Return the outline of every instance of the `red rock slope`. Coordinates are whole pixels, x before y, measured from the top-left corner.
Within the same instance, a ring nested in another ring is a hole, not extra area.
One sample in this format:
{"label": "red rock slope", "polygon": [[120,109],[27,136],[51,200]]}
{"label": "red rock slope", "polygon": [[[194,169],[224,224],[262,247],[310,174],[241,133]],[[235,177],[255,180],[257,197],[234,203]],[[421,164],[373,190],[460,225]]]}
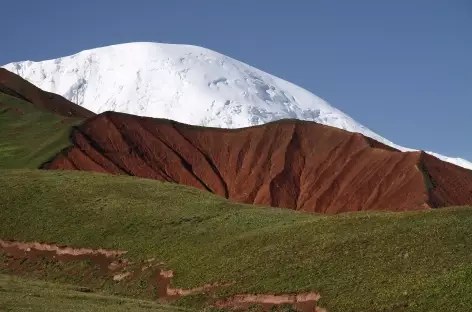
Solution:
{"label": "red rock slope", "polygon": [[43,167],[49,169],[71,169],[130,175],[184,184],[210,191],[235,201],[281,207],[313,212],[332,213],[363,210],[385,210],[398,211],[427,209],[446,206],[472,204],[472,172],[440,160],[422,152],[403,153],[358,134],[314,123],[288,120],[250,128],[231,130],[196,127],[169,121],[108,112],[89,119],[71,132],[73,147],[59,155]]}
{"label": "red rock slope", "polygon": [[94,113],[78,105],[71,102],[59,95],[44,91],[25,80],[19,76],[5,69],[0,68],[0,92],[13,96],[31,103],[36,106],[53,112],[60,115],[68,117],[78,117],[87,118],[95,115]]}

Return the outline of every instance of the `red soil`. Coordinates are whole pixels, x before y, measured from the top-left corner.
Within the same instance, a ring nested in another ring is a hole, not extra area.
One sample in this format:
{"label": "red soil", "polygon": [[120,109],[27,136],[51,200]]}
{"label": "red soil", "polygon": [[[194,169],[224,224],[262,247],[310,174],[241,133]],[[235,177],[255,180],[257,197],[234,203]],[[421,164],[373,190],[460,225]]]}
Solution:
{"label": "red soil", "polygon": [[[0,268],[11,274],[20,275],[35,275],[41,277],[47,277],[45,269],[48,264],[54,263],[58,271],[63,270],[61,274],[68,276],[83,277],[75,282],[84,285],[91,285],[92,279],[98,279],[102,281],[113,280],[120,290],[120,284],[127,284],[135,282],[145,270],[152,270],[152,272],[148,277],[149,286],[153,285],[157,292],[158,298],[166,301],[178,299],[182,295],[173,293],[169,294],[169,290],[174,290],[171,286],[171,276],[166,277],[159,273],[162,271],[157,261],[147,261],[132,265],[128,260],[121,257],[126,251],[119,251],[99,249],[78,248],[33,242],[26,242],[8,241],[0,240],[0,258],[3,254],[3,261],[0,262]],[[74,270],[70,268],[63,268],[66,263],[83,260],[87,261],[88,265]],[[93,290],[87,287],[85,287],[88,292]]]}
{"label": "red soil", "polygon": [[253,295],[251,294],[237,295],[229,299],[220,301],[216,303],[217,307],[245,310],[249,309],[254,304],[262,306],[264,311],[271,311],[272,306],[279,306],[284,304],[288,304],[298,311],[307,312],[326,312],[328,310],[318,307],[317,303],[321,296],[317,293],[303,293],[301,294],[280,294],[276,295],[268,294],[261,294]]}
{"label": "red soil", "polygon": [[[100,267],[100,271],[105,274],[108,273],[110,264],[117,260],[117,258],[125,252],[99,249],[88,249],[82,248],[76,249],[65,246],[59,246],[52,244],[46,244],[34,242],[28,243],[13,241],[0,240],[0,254],[4,253],[11,256],[9,261],[2,263],[1,267],[8,267],[14,271],[22,272],[24,261],[23,259],[27,259],[31,262],[35,262],[44,258],[52,259],[59,262],[64,262],[80,260],[87,260]],[[122,264],[119,268],[123,268]]]}
{"label": "red soil", "polygon": [[59,95],[41,90],[41,89],[28,82],[19,76],[0,67],[0,92],[13,96],[31,103],[36,106],[53,112],[60,115],[68,117],[78,117],[87,118],[95,115],[94,113],[78,105],[71,102]]}
{"label": "red soil", "polygon": [[[36,276],[42,278],[47,278],[46,268],[53,263],[56,271],[66,276],[75,277],[76,283],[93,287],[77,287],[77,291],[93,292],[94,286],[109,280],[114,281],[115,290],[120,290],[120,285],[133,283],[143,277],[143,272],[149,270],[152,274],[147,274],[149,295],[163,302],[170,302],[186,296],[198,293],[214,293],[215,290],[232,285],[232,283],[213,283],[190,289],[176,288],[172,287],[173,271],[161,269],[162,263],[154,259],[145,260],[138,263],[132,263],[122,257],[126,251],[100,249],[80,248],[35,242],[6,241],[0,239],[0,269],[11,274],[20,275]],[[215,302],[216,306],[234,309],[248,308],[255,304],[260,306],[268,312],[275,305],[290,304],[302,312],[322,311],[316,304],[320,297],[318,293],[311,292],[296,294],[242,294]],[[68,263],[81,260],[86,261],[87,265],[74,270],[63,266]],[[98,284],[93,284],[93,279],[102,281]]]}
{"label": "red soil", "polygon": [[106,258],[110,258],[122,255],[127,252],[123,251],[117,251],[101,249],[75,248],[64,246],[59,246],[55,244],[47,244],[36,242],[26,242],[10,241],[0,240],[0,248],[4,248],[7,249],[11,248],[16,250],[27,251],[31,251],[31,249],[42,251],[52,252],[58,255],[81,256],[85,255],[88,256],[93,256],[97,255],[102,256]]}
{"label": "red soil", "polygon": [[234,130],[196,127],[165,120],[140,117],[124,114],[107,112],[89,119],[72,130],[71,137],[73,147],[61,153],[43,167],[47,169],[67,169],[131,175],[193,186],[239,202],[280,207],[312,212],[331,213],[365,210],[387,210],[394,211],[417,210],[456,205],[472,205],[472,171],[442,161],[422,152],[400,152],[362,135],[315,123],[290,120],[281,121],[261,126]]}

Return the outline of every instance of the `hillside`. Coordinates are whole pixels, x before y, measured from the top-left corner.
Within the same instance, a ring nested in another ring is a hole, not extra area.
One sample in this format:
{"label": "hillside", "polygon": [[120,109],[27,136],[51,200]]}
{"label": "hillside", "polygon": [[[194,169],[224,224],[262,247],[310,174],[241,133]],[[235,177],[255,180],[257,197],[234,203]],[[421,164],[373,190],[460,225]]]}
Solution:
{"label": "hillside", "polygon": [[89,119],[74,128],[71,133],[72,147],[64,151],[42,168],[92,171],[130,175],[193,186],[238,202],[260,205],[281,207],[312,212],[334,213],[365,210],[386,210],[397,211],[426,209],[459,205],[472,205],[472,171],[442,161],[430,155],[420,152],[400,152],[362,135],[315,123],[292,120],[279,121],[260,126],[240,129],[225,129],[196,127],[170,121],[109,112]]}
{"label": "hillside", "polygon": [[28,242],[54,243],[64,246],[124,251],[121,264],[130,267],[155,263],[155,271],[143,270],[141,275],[130,275],[119,281],[112,280],[119,271],[110,275],[94,265],[95,259],[59,263],[51,257],[29,259],[36,249],[12,258],[4,253],[0,266],[3,273],[10,273],[85,286],[94,289],[150,298],[157,294],[149,291],[151,285],[159,286],[163,279],[154,279],[160,276],[172,276],[171,288],[186,290],[208,284],[205,292],[195,290],[170,303],[191,307],[200,307],[217,303],[224,305],[228,298],[233,298],[232,304],[251,298],[242,294],[273,294],[313,292],[321,297],[315,303],[329,312],[370,311],[469,311],[472,301],[472,254],[468,251],[472,245],[472,208],[456,208],[404,213],[361,213],[324,216],[294,212],[286,209],[272,209],[236,204],[205,192],[179,185],[119,176],[75,172],[4,170],[0,172],[0,198],[7,203],[0,211],[0,238]]}
{"label": "hillside", "polygon": [[[65,117],[20,99],[0,92],[0,168],[38,168],[45,162],[49,160],[64,148],[70,145],[69,136],[71,126],[81,122],[82,118]],[[23,97],[17,94],[18,97]]]}
{"label": "hillside", "polygon": [[[353,132],[357,132],[403,151],[413,151],[412,149],[399,146],[380,136],[312,93],[291,83],[239,61],[211,50],[196,46],[143,42],[135,42],[104,47],[83,51],[73,55],[40,62],[24,61],[7,64],[3,67],[22,77],[43,90],[56,93],[85,108],[96,113],[111,111],[121,112],[136,115],[169,119],[188,124],[204,126],[228,128],[238,128],[259,125],[282,119],[295,119],[313,121]],[[472,163],[463,159],[443,156],[432,152],[427,152],[443,160],[472,170]],[[352,99],[355,102],[363,99]]]}
{"label": "hillside", "polygon": [[68,138],[71,126],[80,123],[83,119],[96,115],[58,95],[43,91],[20,77],[0,67],[0,168],[38,168],[64,148],[71,144]]}
{"label": "hillside", "polygon": [[59,95],[50,92],[46,92],[7,70],[0,68],[0,93],[6,94],[33,104],[37,108],[49,111],[59,115],[67,117],[86,118],[95,115],[94,113],[78,105],[71,102]]}
{"label": "hillside", "polygon": [[[330,213],[365,210],[380,210],[403,211],[472,204],[472,172],[443,162],[427,154],[416,152],[401,153],[390,147],[358,134],[311,122],[292,120],[279,121],[260,126],[237,129],[203,128],[162,120],[109,112],[84,120],[79,117],[64,117],[54,101],[42,104],[26,102],[20,98],[29,98],[31,85],[16,75],[10,74],[4,85],[17,85],[15,97],[0,92],[0,168],[33,168],[82,170],[131,175],[194,186],[238,202],[288,208],[303,211]],[[69,113],[79,106],[69,102]]]}
{"label": "hillside", "polygon": [[120,312],[124,311],[145,312],[153,311],[156,312],[179,312],[192,311],[185,309],[157,304],[151,301],[137,300],[98,293],[85,293],[81,287],[44,282],[7,275],[0,274],[0,311],[12,311],[21,312],[25,311],[46,312],[62,312],[66,311],[83,312]]}

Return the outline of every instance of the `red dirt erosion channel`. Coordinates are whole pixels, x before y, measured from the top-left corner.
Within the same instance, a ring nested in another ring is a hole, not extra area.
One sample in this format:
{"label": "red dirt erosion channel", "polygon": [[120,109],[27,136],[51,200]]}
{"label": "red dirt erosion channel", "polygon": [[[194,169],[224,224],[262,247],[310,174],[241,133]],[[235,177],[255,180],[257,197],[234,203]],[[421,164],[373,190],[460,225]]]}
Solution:
{"label": "red dirt erosion channel", "polygon": [[70,138],[73,145],[42,166],[43,169],[80,170],[129,175],[188,185],[211,192],[237,202],[278,207],[318,213],[336,213],[352,211],[383,210],[397,211],[430,209],[449,206],[472,205],[472,171],[442,161],[424,152],[401,152],[357,133],[353,133],[312,122],[285,120],[254,127],[235,129],[206,128],[187,125],[168,120],[140,117],[121,113],[107,112],[90,118],[72,129]]}
{"label": "red dirt erosion channel", "polygon": [[[75,261],[87,261],[89,268],[81,268],[81,273],[76,276],[83,276],[78,284],[85,284],[93,278],[99,278],[111,281],[115,284],[131,283],[142,276],[147,270],[148,287],[147,292],[152,293],[158,301],[166,303],[174,301],[182,297],[202,292],[209,293],[218,288],[232,285],[232,283],[223,284],[217,283],[205,285],[191,289],[173,288],[172,283],[173,271],[163,269],[163,263],[153,258],[145,260],[139,263],[133,263],[124,258],[126,251],[119,251],[100,249],[76,248],[36,242],[25,242],[0,240],[0,254],[3,258],[3,265],[11,274],[20,275],[44,271],[46,266],[54,265],[60,267]],[[316,293],[302,293],[300,294],[241,294],[222,299],[213,298],[209,304],[232,309],[248,308],[254,305],[258,305],[268,312],[274,306],[279,306],[287,304],[303,312],[323,312],[327,310],[317,306],[320,295]],[[75,290],[82,292],[92,292],[93,288],[78,286]],[[70,269],[65,269],[64,273],[75,275]],[[92,271],[92,267],[98,267],[98,271]]]}

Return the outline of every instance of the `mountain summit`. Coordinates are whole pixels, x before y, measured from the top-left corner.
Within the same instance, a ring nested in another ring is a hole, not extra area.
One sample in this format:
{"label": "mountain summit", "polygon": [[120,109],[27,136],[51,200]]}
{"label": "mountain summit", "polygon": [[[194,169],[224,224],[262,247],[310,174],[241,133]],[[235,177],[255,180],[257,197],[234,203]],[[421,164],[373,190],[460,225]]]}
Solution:
{"label": "mountain summit", "polygon": [[[40,62],[25,61],[7,64],[3,67],[27,80],[43,90],[59,94],[71,101],[95,113],[114,111],[143,116],[171,119],[180,122],[195,125],[226,128],[238,128],[264,124],[281,119],[292,118],[311,121],[363,134],[383,143],[404,151],[412,150],[397,145],[380,136],[310,92],[291,83],[236,60],[211,50],[196,46],[142,42],[116,45],[83,51],[74,55]],[[453,158],[431,153],[438,158],[472,170],[472,163],[459,158]]]}

